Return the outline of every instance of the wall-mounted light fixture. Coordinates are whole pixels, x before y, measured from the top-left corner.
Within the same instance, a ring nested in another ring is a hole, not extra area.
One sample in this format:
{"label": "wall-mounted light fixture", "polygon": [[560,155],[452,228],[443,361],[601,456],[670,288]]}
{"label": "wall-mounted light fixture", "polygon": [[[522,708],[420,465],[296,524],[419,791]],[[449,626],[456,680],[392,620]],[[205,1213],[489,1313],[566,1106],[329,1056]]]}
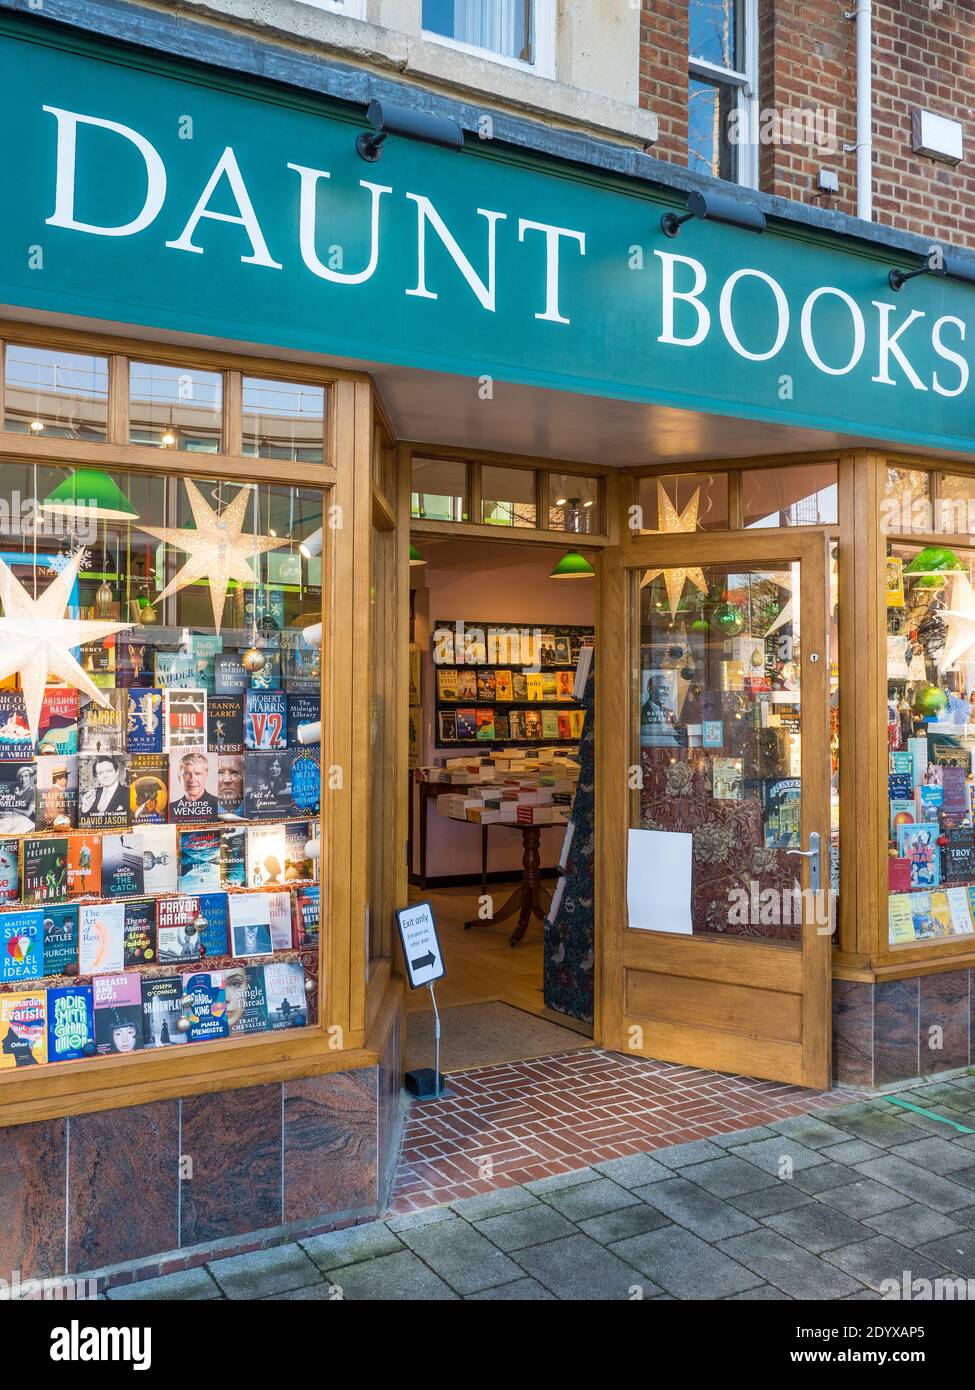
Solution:
{"label": "wall-mounted light fixture", "polygon": [[930,274],[942,277],[955,279],[975,285],[975,261],[963,260],[954,255],[945,253],[940,247],[934,246],[920,266],[908,272],[897,268],[889,270],[888,281],[891,289],[898,293],[906,282],[921,275]]}
{"label": "wall-mounted light fixture", "polygon": [[661,229],[668,237],[675,238],[684,223],[692,219],[710,220],[736,226],[745,230],[761,233],[767,228],[764,212],[753,204],[739,200],[728,195],[693,192],[688,197],[686,214],[679,216],[671,211],[661,217]]}
{"label": "wall-mounted light fixture", "polygon": [[462,128],[452,119],[406,106],[371,99],[367,108],[366,117],[375,134],[363,132],[357,137],[356,148],[360,156],[369,162],[375,162],[381,155],[383,144],[389,135],[397,135],[454,150],[463,150],[464,140]]}

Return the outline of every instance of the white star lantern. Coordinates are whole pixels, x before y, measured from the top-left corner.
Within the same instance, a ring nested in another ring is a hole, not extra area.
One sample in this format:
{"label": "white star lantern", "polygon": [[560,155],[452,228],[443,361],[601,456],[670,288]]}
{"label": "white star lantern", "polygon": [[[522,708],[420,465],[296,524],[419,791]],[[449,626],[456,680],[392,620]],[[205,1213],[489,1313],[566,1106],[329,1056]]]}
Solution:
{"label": "white star lantern", "polygon": [[141,530],[186,552],[189,557],[180,570],[159,595],[160,601],[200,579],[209,579],[215,632],[220,632],[228,584],[231,579],[248,586],[255,586],[260,580],[251,565],[251,558],[289,543],[288,539],[242,534],[247,505],[252,495],[251,486],[244,486],[221,514],[211,508],[192,481],[183,479],[195,522],[195,529],[139,526]]}
{"label": "white star lantern", "polygon": [[[700,497],[700,487],[696,491],[687,506],[679,514],[663,485],[658,478],[657,483],[658,515],[661,525],[653,534],[665,535],[696,532]],[[707,594],[707,585],[700,567],[677,567],[647,571],[641,581],[641,589],[662,573],[664,577],[671,617],[675,616],[687,581],[691,582],[703,593]]]}
{"label": "white star lantern", "polygon": [[71,594],[84,554],[83,550],[77,550],[63,569],[38,598],[32,597],[14,575],[6,563],[0,560],[0,599],[4,615],[0,620],[0,680],[18,674],[25,699],[27,720],[33,740],[37,741],[42,703],[46,686],[53,677],[86,694],[103,707],[109,705],[106,693],[95,685],[71,653],[71,648],[109,636],[130,627],[130,623],[75,619],[65,616]]}
{"label": "white star lantern", "polygon": [[938,662],[939,672],[947,671],[970,652],[975,643],[975,591],[966,575],[956,572],[952,577],[953,588],[951,606],[942,612],[946,623],[946,634],[944,647]]}

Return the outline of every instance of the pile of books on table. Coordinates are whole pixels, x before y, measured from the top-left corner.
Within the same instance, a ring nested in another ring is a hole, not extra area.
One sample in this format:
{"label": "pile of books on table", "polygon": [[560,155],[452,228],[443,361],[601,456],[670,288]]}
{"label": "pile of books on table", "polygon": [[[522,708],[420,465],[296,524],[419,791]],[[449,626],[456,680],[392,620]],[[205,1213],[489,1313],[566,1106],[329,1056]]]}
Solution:
{"label": "pile of books on table", "polygon": [[449,759],[443,768],[420,769],[429,781],[466,784],[463,792],[445,792],[437,797],[437,810],[448,817],[483,824],[500,823],[530,825],[566,824],[570,817],[572,801],[579,775],[579,764],[559,749],[541,749],[529,756],[519,752],[501,752],[479,760]]}

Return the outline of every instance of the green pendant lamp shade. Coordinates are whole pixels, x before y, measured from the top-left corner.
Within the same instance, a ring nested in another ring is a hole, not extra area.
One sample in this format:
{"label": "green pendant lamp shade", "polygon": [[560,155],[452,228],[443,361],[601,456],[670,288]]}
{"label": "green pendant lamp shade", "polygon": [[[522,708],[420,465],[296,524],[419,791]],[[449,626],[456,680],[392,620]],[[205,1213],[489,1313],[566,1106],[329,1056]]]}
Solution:
{"label": "green pendant lamp shade", "polygon": [[41,510],[57,511],[67,516],[80,515],[88,516],[95,515],[100,519],[132,521],[138,518],[138,513],[125,496],[115,481],[108,473],[91,468],[80,468],[75,470],[50,493],[41,504]]}
{"label": "green pendant lamp shade", "polygon": [[411,566],[422,565],[426,563],[425,559],[416,547],[411,544],[409,562]]}
{"label": "green pendant lamp shade", "polygon": [[586,579],[595,577],[595,571],[586,558],[578,550],[570,549],[562,557],[551,572],[549,577],[553,579]]}

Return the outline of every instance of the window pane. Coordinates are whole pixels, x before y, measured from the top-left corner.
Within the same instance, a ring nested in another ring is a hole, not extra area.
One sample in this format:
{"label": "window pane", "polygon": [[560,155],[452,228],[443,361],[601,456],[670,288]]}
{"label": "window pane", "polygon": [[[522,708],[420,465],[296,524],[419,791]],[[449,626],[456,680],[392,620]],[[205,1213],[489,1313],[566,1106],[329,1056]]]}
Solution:
{"label": "window pane", "polygon": [[488,466],[483,466],[481,474],[481,519],[484,523],[501,526],[536,527],[535,476],[534,471]]}
{"label": "window pane", "polygon": [[946,534],[968,536],[975,535],[975,476],[944,474],[941,479],[941,495],[937,511],[937,522],[936,529]]}
{"label": "window pane", "polygon": [[834,462],[814,465],[742,471],[742,494],[743,527],[775,527],[828,524],[837,522],[837,471]]}
{"label": "window pane", "polygon": [[661,487],[664,496],[689,525],[696,501],[696,530],[716,530],[727,529],[729,524],[727,475],[723,473],[688,473],[684,474],[642,478],[639,483],[638,499],[641,510],[641,530],[653,532],[663,528],[660,515]]}
{"label": "window pane", "polygon": [[8,344],[5,353],[5,430],[41,436],[103,442],[106,438],[108,389],[108,358]]}
{"label": "window pane", "polygon": [[130,363],[130,442],[193,452],[217,453],[221,450],[223,374],[195,369],[137,362]]}
{"label": "window pane", "polygon": [[913,532],[928,533],[934,530],[933,511],[930,498],[930,474],[925,470],[887,466],[881,503],[881,529],[887,535],[908,534]]}
{"label": "window pane", "polygon": [[547,477],[548,487],[548,529],[564,530],[580,533],[594,533],[600,531],[601,521],[599,513],[599,479],[573,474],[548,473]]}
{"label": "window pane", "polygon": [[320,386],[244,377],[242,385],[243,401],[243,453],[269,458],[315,463],[323,462],[324,388]]}
{"label": "window pane", "polygon": [[534,62],[532,29],[533,7],[531,0],[460,0],[423,0],[422,25],[424,30],[529,63]]}
{"label": "window pane", "polygon": [[[629,927],[660,931],[767,937],[799,946],[801,916],[796,861],[787,850],[799,847],[801,792],[800,566],[778,561],[760,565],[722,565],[647,571],[642,575],[639,599],[640,642],[636,729],[642,778],[631,809],[633,828],[691,838],[689,923],[660,914],[652,889],[630,914]],[[644,854],[660,853],[658,840],[647,838]],[[828,899],[821,906],[828,921]],[[671,872],[660,863],[656,872]]]}
{"label": "window pane", "polygon": [[689,51],[690,55],[729,69],[739,70],[738,45],[738,0],[689,0],[688,11],[689,35]]}
{"label": "window pane", "polygon": [[412,468],[411,515],[416,518],[460,522],[468,520],[467,497],[467,466],[465,462],[456,460],[414,458]]}
{"label": "window pane", "polygon": [[729,85],[712,83],[693,76],[688,82],[688,166],[691,170],[730,181],[735,181],[737,166],[736,149],[729,137],[730,114],[737,110],[737,92]]}

